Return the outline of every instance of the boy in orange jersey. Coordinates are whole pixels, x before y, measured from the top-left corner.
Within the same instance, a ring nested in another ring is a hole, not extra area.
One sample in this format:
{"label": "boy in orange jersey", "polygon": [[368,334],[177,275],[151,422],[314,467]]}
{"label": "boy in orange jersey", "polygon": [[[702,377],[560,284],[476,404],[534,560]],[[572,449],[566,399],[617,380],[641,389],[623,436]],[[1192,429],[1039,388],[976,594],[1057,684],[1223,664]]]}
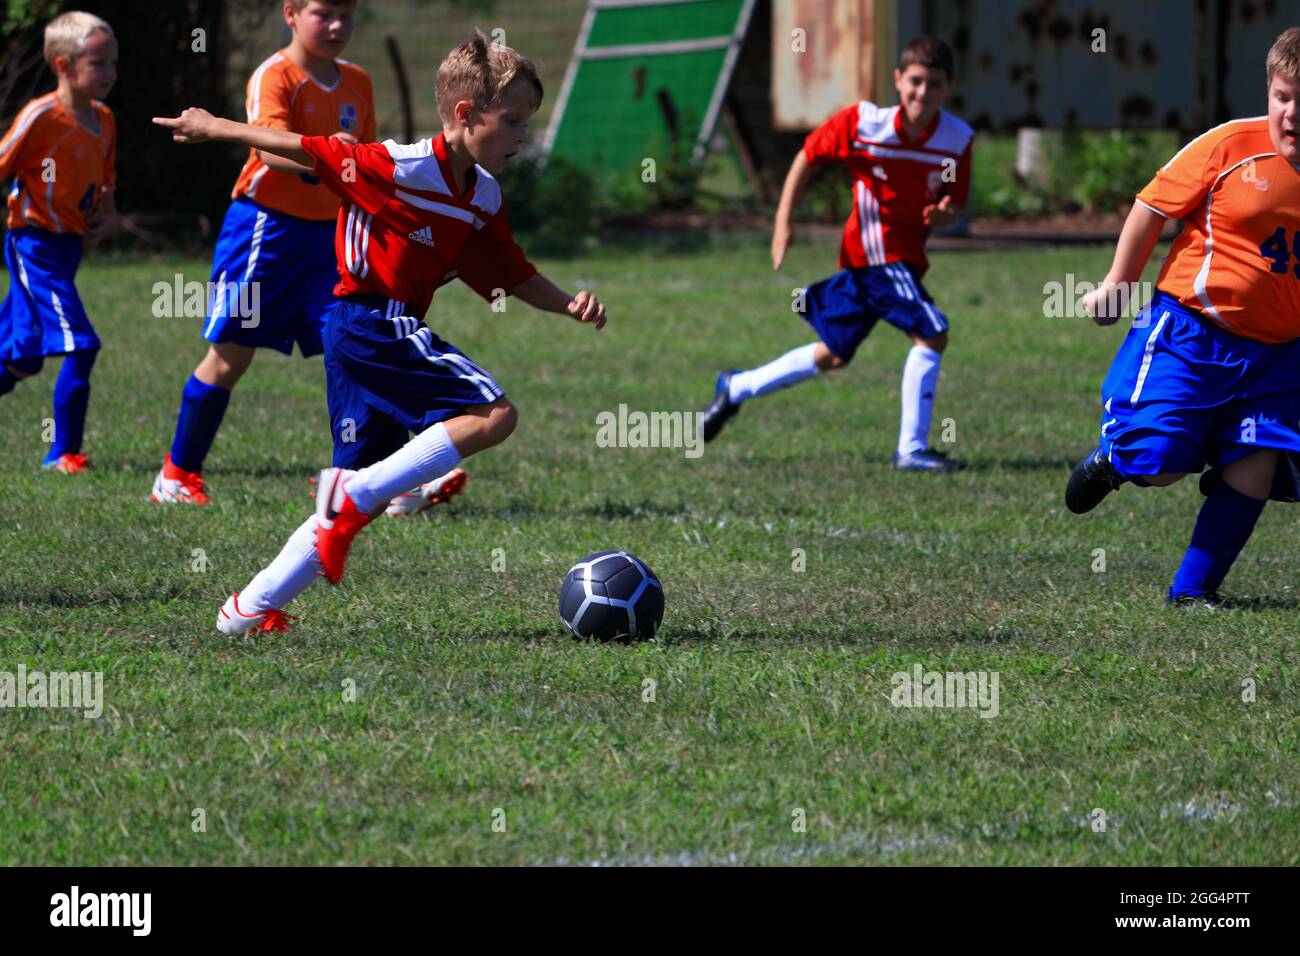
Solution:
{"label": "boy in orange jersey", "polygon": [[17,381],[40,372],[46,356],[66,356],[54,389],[54,442],[43,463],[50,470],[72,475],[89,467],[81,448],[90,391],[89,378],[100,344],[73,283],[86,240],[94,242],[116,223],[114,203],[116,128],[112,112],[102,102],[116,81],[117,44],[111,27],[97,16],[77,11],[61,14],[47,25],[44,40],[45,59],[58,78],[58,89],[27,104],[0,143],[0,181],[16,177],[9,195],[5,257],[10,276],[10,291],[0,308],[0,396],[13,390]]}
{"label": "boy in orange jersey", "polygon": [[1208,131],[1179,152],[1138,195],[1121,234],[1110,273],[1083,305],[1099,325],[1116,321],[1116,291],[1139,279],[1166,219],[1181,218],[1185,224],[1159,274],[1155,297],[1136,318],[1102,386],[1103,413],[1100,446],[1076,466],[1066,488],[1067,505],[1074,513],[1086,513],[1123,482],[1164,487],[1209,466],[1199,485],[1206,496],[1188,550],[1167,594],[1175,604],[1216,604],[1219,588],[1269,500],[1300,501],[1300,201],[1300,28],[1291,28],[1278,38],[1267,56],[1268,115],[1229,122]]}
{"label": "boy in orange jersey", "polygon": [[[202,469],[225,413],[232,390],[249,367],[258,348],[272,348],[290,356],[296,343],[303,357],[321,354],[324,323],[334,304],[332,290],[337,278],[333,241],[339,200],[307,166],[252,148],[235,185],[214,255],[209,310],[202,332],[210,347],[184,388],[173,443],[152,489],[153,502],[208,504]],[[249,124],[306,135],[333,136],[349,144],[374,141],[376,130],[371,80],[363,69],[338,57],[352,35],[355,0],[284,0],[283,17],[293,34],[290,45],[264,61],[248,80],[246,106]],[[399,495],[403,513],[418,510],[459,490],[464,473],[430,482],[425,494]]]}

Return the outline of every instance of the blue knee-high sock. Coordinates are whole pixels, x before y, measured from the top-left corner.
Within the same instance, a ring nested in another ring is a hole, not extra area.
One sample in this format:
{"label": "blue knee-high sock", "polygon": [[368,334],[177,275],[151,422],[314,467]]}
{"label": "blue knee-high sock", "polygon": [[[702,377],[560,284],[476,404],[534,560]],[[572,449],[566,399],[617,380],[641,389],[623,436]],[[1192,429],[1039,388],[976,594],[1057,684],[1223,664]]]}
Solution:
{"label": "blue knee-high sock", "polygon": [[75,454],[81,452],[86,416],[91,392],[90,375],[98,354],[98,349],[88,349],[69,353],[65,357],[53,392],[53,411],[55,427],[54,441],[45,461],[49,463],[56,461],[64,454]]}
{"label": "blue knee-high sock", "polygon": [[1225,482],[1221,481],[1204,503],[1198,516],[1190,545],[1176,574],[1169,592],[1170,599],[1207,594],[1218,589],[1252,532],[1266,502],[1249,497],[1233,489]]}
{"label": "blue knee-high sock", "polygon": [[217,386],[204,383],[192,375],[186,384],[183,392],[171,454],[172,463],[185,471],[196,472],[201,471],[207,455],[214,441],[229,402],[230,390]]}

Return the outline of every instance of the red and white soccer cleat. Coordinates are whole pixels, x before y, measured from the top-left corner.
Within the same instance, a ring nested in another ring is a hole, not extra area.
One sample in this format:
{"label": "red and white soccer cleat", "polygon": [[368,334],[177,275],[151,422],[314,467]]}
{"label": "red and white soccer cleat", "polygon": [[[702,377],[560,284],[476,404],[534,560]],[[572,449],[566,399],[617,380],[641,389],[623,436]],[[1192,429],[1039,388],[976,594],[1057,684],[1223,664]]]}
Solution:
{"label": "red and white soccer cleat", "polygon": [[455,468],[441,477],[426,483],[393,499],[386,511],[385,515],[397,517],[414,515],[442,503],[450,504],[451,498],[462,492],[468,479],[467,475],[461,468]]}
{"label": "red and white soccer cleat", "polygon": [[206,493],[202,474],[198,472],[187,472],[175,465],[168,452],[163,467],[156,478],[151,495],[151,500],[160,503],[183,503],[203,505],[211,503]]}
{"label": "red and white soccer cleat", "polygon": [[298,619],[276,608],[249,614],[239,608],[237,593],[230,596],[218,613],[217,622],[217,629],[224,634],[234,636],[252,630],[267,632],[283,632],[290,629],[290,621]]}
{"label": "red and white soccer cleat", "polygon": [[319,473],[316,496],[317,527],[315,533],[316,551],[326,577],[331,584],[338,584],[343,575],[348,553],[355,535],[372,520],[369,515],[361,512],[346,491],[347,482],[357,473],[351,470],[334,467],[325,469]]}
{"label": "red and white soccer cleat", "polygon": [[89,470],[91,466],[85,455],[77,453],[64,453],[57,460],[42,464],[45,469],[54,472],[71,475],[81,473]]}

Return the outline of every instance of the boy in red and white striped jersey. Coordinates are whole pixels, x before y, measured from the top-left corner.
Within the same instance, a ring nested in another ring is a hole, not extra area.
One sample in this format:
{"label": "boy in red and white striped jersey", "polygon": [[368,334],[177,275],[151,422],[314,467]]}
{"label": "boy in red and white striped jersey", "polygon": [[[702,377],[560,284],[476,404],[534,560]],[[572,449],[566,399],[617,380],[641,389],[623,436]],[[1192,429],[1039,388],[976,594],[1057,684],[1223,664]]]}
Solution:
{"label": "boy in red and white striped jersey", "polygon": [[909,42],[894,74],[901,105],[885,108],[863,100],[838,112],[808,136],[787,175],[776,217],[771,252],[774,269],[779,269],[794,235],[790,216],[817,165],[846,165],[853,179],[854,206],[843,232],[838,273],[808,287],[803,298],[803,316],[821,338],[755,369],[720,373],[713,402],[704,414],[703,438],[710,442],[745,401],[846,365],[879,318],[906,332],[913,342],[902,376],[902,418],[894,468],[913,471],[952,471],[961,465],[928,448],[928,435],[942,354],[948,341],[948,322],[920,282],[928,266],[924,245],[932,229],[945,227],[959,219],[969,192],[973,132],[968,125],[940,108],[953,86],[953,53],[944,42],[924,35]]}
{"label": "boy in red and white striped jersey", "polygon": [[288,619],[282,610],[320,575],[339,583],[353,539],[397,494],[452,471],[462,459],[503,442],[514,430],[518,413],[495,378],[423,323],[436,290],[457,276],[489,300],[509,294],[539,309],[603,327],[606,308],[586,289],[571,297],[534,268],[511,237],[497,175],[521,148],[529,119],[541,103],[543,88],[534,63],[478,32],[448,56],[438,70],[437,98],[444,131],[435,138],[409,145],[349,143],[337,137],[303,136],[219,119],[193,108],[174,119],[155,118],[178,142],[233,141],[306,165],[342,200],[335,239],[339,280],[324,343],[335,466],[320,472],[316,514],[298,527],[275,560],[220,609],[217,626],[225,634],[285,629]]}

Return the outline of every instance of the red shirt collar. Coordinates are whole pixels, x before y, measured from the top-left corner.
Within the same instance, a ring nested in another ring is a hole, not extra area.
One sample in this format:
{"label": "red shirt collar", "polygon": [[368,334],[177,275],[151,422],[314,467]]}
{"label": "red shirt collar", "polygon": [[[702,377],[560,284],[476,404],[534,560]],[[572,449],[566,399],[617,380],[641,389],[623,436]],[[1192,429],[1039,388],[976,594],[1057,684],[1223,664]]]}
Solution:
{"label": "red shirt collar", "polygon": [[894,129],[901,142],[906,145],[920,145],[926,142],[936,130],[941,118],[941,110],[937,110],[932,120],[918,138],[914,139],[910,138],[903,125],[904,111],[901,104],[894,115]]}
{"label": "red shirt collar", "polygon": [[[462,193],[458,189],[448,152],[445,137],[445,131],[432,140],[432,150],[437,160],[444,179],[453,196],[461,197]],[[473,194],[477,178],[475,168],[471,167],[466,176],[466,197]]]}

